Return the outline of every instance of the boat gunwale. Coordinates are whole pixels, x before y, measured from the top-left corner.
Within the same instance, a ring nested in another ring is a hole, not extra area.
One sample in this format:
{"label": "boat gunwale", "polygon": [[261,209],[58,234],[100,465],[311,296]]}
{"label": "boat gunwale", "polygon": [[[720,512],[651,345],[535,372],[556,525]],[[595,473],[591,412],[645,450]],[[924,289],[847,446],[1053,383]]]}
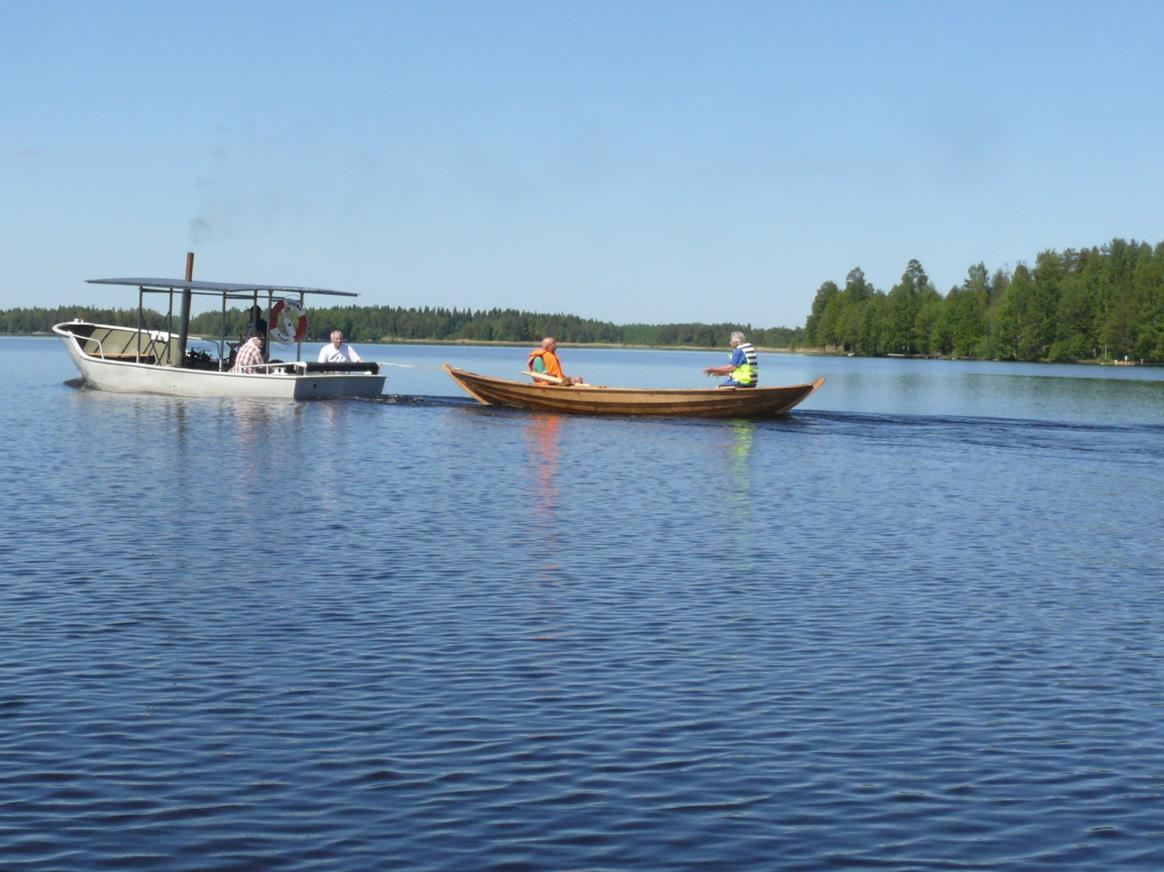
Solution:
{"label": "boat gunwale", "polygon": [[710,419],[749,418],[775,418],[786,414],[814,393],[826,381],[822,377],[811,383],[763,388],[729,389],[715,388],[705,389],[597,388],[592,390],[575,386],[535,386],[454,368],[445,363],[441,366],[465,392],[484,405],[538,412],[639,417],[697,417]]}
{"label": "boat gunwale", "polygon": [[[300,372],[291,373],[276,370],[246,373],[229,370],[198,369],[134,360],[120,360],[92,354],[81,348],[78,336],[70,331],[57,329],[72,324],[83,324],[97,327],[124,330],[130,332],[153,333],[169,338],[173,335],[165,331],[146,329],[139,331],[135,328],[74,320],[53,325],[52,330],[60,337],[70,339],[79,355],[87,361],[108,366],[122,366],[155,370],[179,370],[201,376],[229,376],[233,378],[261,378],[265,380],[292,380],[310,378],[343,378],[364,379],[375,378],[386,379],[386,376],[368,372]],[[284,361],[270,366],[294,366],[295,362]]]}
{"label": "boat gunwale", "polygon": [[632,388],[589,385],[580,386],[576,385],[528,384],[460,369],[444,364],[446,371],[455,378],[460,375],[498,385],[515,387],[521,392],[529,391],[546,392],[553,394],[574,396],[580,393],[621,394],[652,395],[661,394],[674,397],[685,395],[707,398],[715,396],[750,395],[767,395],[810,388],[814,391],[824,383],[823,376],[812,382],[778,386],[744,388],[734,387],[695,388]]}

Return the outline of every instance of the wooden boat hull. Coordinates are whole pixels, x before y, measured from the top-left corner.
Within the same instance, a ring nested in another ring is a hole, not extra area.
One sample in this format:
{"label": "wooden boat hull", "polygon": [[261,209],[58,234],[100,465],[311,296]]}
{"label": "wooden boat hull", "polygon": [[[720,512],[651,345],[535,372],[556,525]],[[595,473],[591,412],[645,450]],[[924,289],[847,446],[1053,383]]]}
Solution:
{"label": "wooden boat hull", "polygon": [[523,384],[454,368],[445,363],[443,367],[465,392],[484,404],[548,412],[608,415],[680,416],[714,418],[754,418],[778,416],[786,413],[816,391],[825,382],[823,377],[810,384],[763,388],[667,389],[641,389]]}

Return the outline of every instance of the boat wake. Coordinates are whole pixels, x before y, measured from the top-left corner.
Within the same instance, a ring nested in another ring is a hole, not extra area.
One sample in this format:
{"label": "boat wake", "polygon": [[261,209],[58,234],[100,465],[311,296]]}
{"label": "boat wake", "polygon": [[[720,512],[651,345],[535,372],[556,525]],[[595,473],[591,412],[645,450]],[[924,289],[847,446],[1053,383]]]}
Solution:
{"label": "boat wake", "polygon": [[395,395],[383,394],[377,397],[357,398],[362,402],[388,406],[400,406],[438,408],[477,408],[481,405],[468,398],[419,395]]}

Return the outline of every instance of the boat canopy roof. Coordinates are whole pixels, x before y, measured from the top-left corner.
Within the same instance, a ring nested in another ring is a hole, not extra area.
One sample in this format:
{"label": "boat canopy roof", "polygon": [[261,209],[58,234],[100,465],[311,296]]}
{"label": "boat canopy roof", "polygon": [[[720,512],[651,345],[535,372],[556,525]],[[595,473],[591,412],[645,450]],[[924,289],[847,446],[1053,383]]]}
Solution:
{"label": "boat canopy roof", "polygon": [[108,278],[87,280],[87,283],[128,286],[160,291],[189,290],[193,293],[218,296],[249,295],[261,292],[297,294],[309,294],[348,297],[358,297],[356,293],[316,288],[267,284],[252,284],[192,281],[181,279],[157,278],[134,278]]}

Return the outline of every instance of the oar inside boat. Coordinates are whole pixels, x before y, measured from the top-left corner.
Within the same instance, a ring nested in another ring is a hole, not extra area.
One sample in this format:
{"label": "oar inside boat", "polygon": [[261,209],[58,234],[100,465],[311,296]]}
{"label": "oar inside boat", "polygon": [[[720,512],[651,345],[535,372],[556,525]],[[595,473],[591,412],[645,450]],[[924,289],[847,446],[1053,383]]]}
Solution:
{"label": "oar inside boat", "polygon": [[536,381],[538,380],[560,385],[565,384],[565,379],[545,373],[531,370],[523,370],[521,373],[532,378]]}

